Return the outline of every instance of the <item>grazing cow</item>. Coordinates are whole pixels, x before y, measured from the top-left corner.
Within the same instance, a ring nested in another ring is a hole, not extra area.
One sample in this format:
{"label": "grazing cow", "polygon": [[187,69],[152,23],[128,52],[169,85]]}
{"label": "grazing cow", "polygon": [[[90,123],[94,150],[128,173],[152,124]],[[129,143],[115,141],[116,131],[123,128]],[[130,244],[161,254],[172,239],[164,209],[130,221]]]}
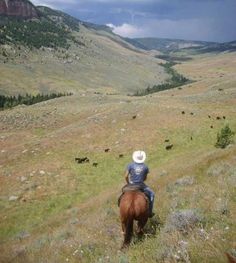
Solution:
{"label": "grazing cow", "polygon": [[219,120],[222,118],[218,116],[217,115],[216,119]]}
{"label": "grazing cow", "polygon": [[213,129],[213,125],[211,125],[210,128]]}
{"label": "grazing cow", "polygon": [[98,165],[98,163],[97,162],[93,162],[92,166],[93,165],[95,167],[99,166]]}
{"label": "grazing cow", "polygon": [[169,142],[170,140],[169,139],[165,139],[165,142]]}
{"label": "grazing cow", "polygon": [[136,119],[137,116],[135,114],[132,118],[132,119]]}
{"label": "grazing cow", "polygon": [[189,114],[194,115],[194,113],[192,112]]}
{"label": "grazing cow", "polygon": [[119,154],[119,158],[123,158],[124,155],[123,154]]}
{"label": "grazing cow", "polygon": [[208,118],[211,118],[210,114],[209,116],[208,114]]}
{"label": "grazing cow", "polygon": [[171,150],[173,146],[173,144],[169,144],[171,145],[167,145],[166,148],[165,146],[166,150]]}
{"label": "grazing cow", "polygon": [[104,150],[106,153],[110,151],[110,150],[111,149],[107,148]]}
{"label": "grazing cow", "polygon": [[193,139],[192,135],[190,139],[193,140]]}
{"label": "grazing cow", "polygon": [[185,111],[182,111],[182,114],[185,114]]}
{"label": "grazing cow", "polygon": [[221,88],[219,88],[218,91],[223,91],[223,89]]}
{"label": "grazing cow", "polygon": [[83,158],[75,158],[75,161],[80,164],[84,163],[88,163],[89,161],[90,160],[86,157],[81,157]]}
{"label": "grazing cow", "polygon": [[223,115],[223,119],[226,119],[225,115],[224,117]]}

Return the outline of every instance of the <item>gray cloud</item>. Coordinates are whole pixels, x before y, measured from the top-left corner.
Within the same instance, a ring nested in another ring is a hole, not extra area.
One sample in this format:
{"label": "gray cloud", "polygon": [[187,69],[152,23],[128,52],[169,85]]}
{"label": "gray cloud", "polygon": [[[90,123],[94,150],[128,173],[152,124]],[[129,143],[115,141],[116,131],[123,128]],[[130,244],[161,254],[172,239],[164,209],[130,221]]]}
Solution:
{"label": "gray cloud", "polygon": [[217,41],[221,42],[235,40],[236,36],[235,23],[236,25],[236,0],[118,0],[62,0],[34,0],[32,3],[50,6],[54,8],[62,10],[82,20],[100,24],[112,24],[115,32],[131,37],[137,37],[148,36],[174,38],[193,39],[200,40]]}

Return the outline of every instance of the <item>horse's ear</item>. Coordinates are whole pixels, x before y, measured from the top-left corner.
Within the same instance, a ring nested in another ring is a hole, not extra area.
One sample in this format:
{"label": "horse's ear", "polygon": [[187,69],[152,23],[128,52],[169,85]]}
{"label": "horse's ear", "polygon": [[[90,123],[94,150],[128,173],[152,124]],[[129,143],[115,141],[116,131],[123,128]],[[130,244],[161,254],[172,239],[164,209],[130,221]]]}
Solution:
{"label": "horse's ear", "polygon": [[231,263],[236,263],[236,258],[229,253],[227,252],[225,253],[228,259],[228,262]]}

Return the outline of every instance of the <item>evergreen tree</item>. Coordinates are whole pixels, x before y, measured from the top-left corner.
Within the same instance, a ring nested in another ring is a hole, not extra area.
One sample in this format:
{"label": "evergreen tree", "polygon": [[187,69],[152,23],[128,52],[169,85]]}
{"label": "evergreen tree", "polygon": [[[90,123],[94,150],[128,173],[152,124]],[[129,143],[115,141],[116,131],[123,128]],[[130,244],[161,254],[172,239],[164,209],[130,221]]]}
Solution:
{"label": "evergreen tree", "polygon": [[220,148],[226,148],[229,144],[233,143],[233,137],[235,133],[231,130],[228,124],[226,125],[225,125],[217,135],[217,141],[215,145],[215,147]]}

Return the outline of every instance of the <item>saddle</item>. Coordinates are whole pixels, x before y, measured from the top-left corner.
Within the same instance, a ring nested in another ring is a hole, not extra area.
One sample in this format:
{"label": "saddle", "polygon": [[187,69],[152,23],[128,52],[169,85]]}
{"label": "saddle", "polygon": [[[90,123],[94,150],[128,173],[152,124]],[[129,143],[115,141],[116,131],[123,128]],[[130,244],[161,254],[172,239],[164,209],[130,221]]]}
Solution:
{"label": "saddle", "polygon": [[143,192],[149,201],[150,201],[150,198],[147,192],[145,192],[144,187],[145,189],[145,185],[143,184],[126,184],[126,185],[122,187],[122,192],[118,199],[118,208],[120,204],[120,201],[122,197],[124,194],[125,193],[131,191],[136,191]]}

